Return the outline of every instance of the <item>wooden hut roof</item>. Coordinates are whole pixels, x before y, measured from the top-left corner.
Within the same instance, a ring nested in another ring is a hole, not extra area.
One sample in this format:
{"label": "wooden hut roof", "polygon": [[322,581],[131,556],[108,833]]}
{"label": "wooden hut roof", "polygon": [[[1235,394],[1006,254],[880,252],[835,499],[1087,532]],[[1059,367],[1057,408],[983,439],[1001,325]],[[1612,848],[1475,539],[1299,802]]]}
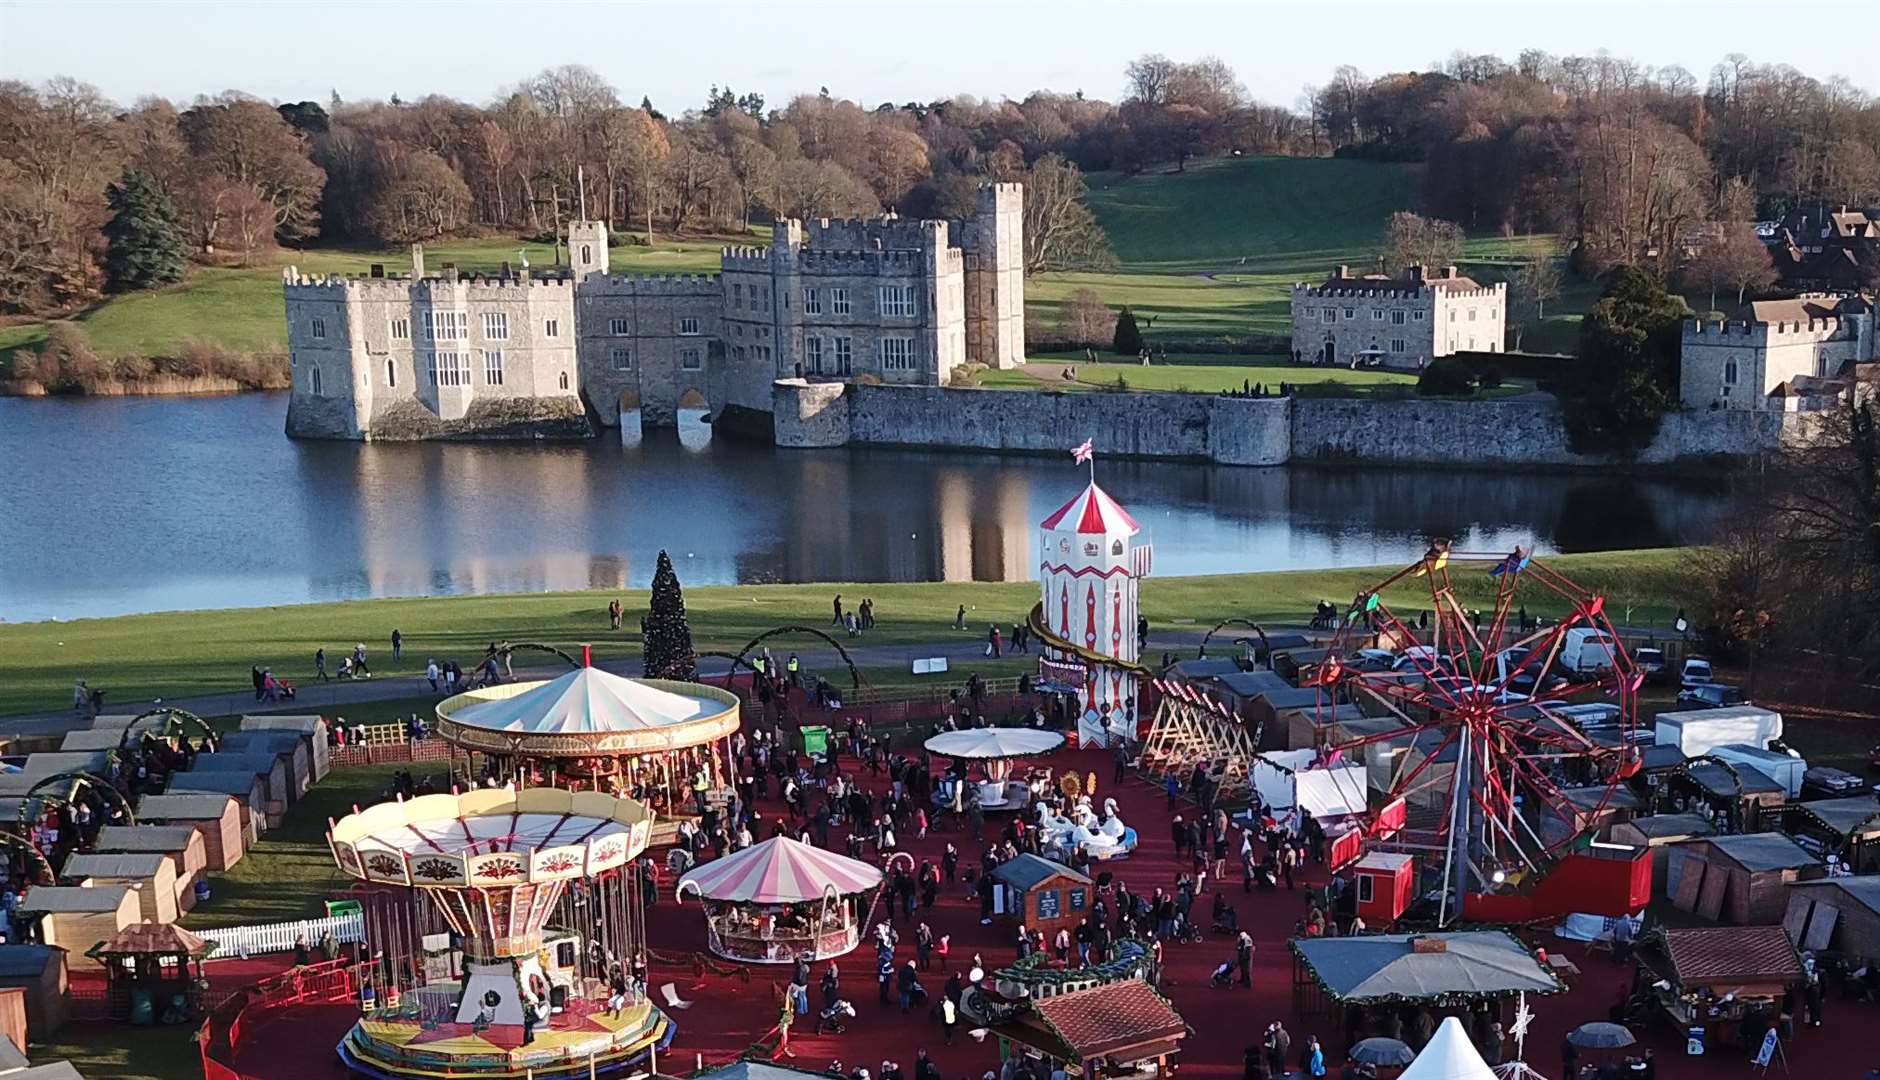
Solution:
{"label": "wooden hut roof", "polygon": [[1663,930],[1665,951],[1679,980],[1687,985],[1734,981],[1749,982],[1800,981],[1805,977],[1800,958],[1786,931],[1781,926],[1751,926],[1747,927],[1707,927]]}
{"label": "wooden hut roof", "polygon": [[72,913],[99,913],[117,911],[131,891],[131,886],[121,884],[90,886],[32,886],[18,907],[22,912],[55,914]]}
{"label": "wooden hut roof", "polygon": [[215,943],[206,940],[176,925],[145,922],[120,930],[110,938],[95,945],[86,954],[92,957],[138,955],[171,955],[180,954],[192,957],[205,956],[215,949]]}
{"label": "wooden hut roof", "polygon": [[[225,792],[192,790],[145,796],[138,802],[139,817],[160,820],[217,820],[225,815],[232,801],[231,796]],[[241,794],[246,795],[250,789],[244,788]]]}
{"label": "wooden hut roof", "polygon": [[1130,979],[1039,999],[1033,1005],[1036,1014],[1074,1053],[1078,1062],[1123,1051],[1147,1043],[1180,1038],[1188,1032],[1187,1024],[1171,1004],[1144,981]]}
{"label": "wooden hut roof", "polygon": [[191,826],[136,825],[132,826],[106,826],[100,829],[95,848],[101,852],[146,852],[169,853],[184,850],[197,831]]}
{"label": "wooden hut roof", "polygon": [[165,853],[87,853],[70,855],[63,868],[61,876],[67,878],[148,878],[158,874],[167,860]]}

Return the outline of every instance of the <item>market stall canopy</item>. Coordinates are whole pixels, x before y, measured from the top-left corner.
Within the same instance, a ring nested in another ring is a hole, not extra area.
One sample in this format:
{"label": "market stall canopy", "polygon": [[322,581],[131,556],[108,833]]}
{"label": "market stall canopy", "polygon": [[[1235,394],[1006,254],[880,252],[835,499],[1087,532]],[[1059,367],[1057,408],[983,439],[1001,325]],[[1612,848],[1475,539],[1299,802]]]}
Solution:
{"label": "market stall canopy", "polygon": [[632,679],[584,666],[552,680],[501,684],[453,696],[438,705],[439,734],[446,740],[472,749],[546,756],[578,756],[662,752],[707,744],[732,734],[738,727],[738,699],[725,691],[695,683]]}
{"label": "market stall canopy", "polygon": [[1473,1045],[1459,1020],[1452,1016],[1445,1018],[1433,1036],[1409,1067],[1399,1074],[1399,1080],[1495,1080],[1496,1075]]}
{"label": "market stall canopy", "polygon": [[714,901],[766,904],[802,903],[822,900],[832,888],[837,895],[859,894],[880,886],[883,873],[874,866],[783,836],[777,836],[695,868],[681,877],[678,888],[681,892],[694,888],[701,896]]}
{"label": "market stall canopy", "polygon": [[1024,728],[986,728],[946,732],[929,738],[924,745],[930,753],[958,760],[994,760],[1037,755],[1051,752],[1064,744],[1065,738],[1061,733]]}
{"label": "market stall canopy", "polygon": [[1440,1000],[1449,1002],[1507,997],[1518,993],[1551,994],[1564,989],[1556,977],[1542,966],[1525,944],[1503,931],[1467,931],[1416,935],[1399,934],[1295,939],[1291,946],[1332,998],[1345,1004]]}
{"label": "market stall canopy", "polygon": [[1146,983],[1138,979],[1126,979],[1033,1000],[1030,1010],[992,1028],[1001,1037],[1036,1049],[1055,1059],[1081,1064],[1101,1056],[1125,1065],[1175,1052],[1189,1028],[1170,1003]]}

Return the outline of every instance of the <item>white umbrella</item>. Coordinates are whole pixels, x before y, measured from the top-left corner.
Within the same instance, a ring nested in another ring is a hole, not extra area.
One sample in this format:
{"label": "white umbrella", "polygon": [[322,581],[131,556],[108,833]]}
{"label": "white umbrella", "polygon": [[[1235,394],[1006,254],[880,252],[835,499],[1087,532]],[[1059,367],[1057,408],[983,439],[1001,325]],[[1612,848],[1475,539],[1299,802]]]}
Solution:
{"label": "white umbrella", "polygon": [[1049,753],[1063,745],[1066,740],[1061,733],[1025,728],[982,728],[941,733],[928,739],[923,746],[931,753],[957,760],[968,760],[986,763],[987,773],[995,779],[1002,779],[1010,769],[1002,763],[1010,759]]}

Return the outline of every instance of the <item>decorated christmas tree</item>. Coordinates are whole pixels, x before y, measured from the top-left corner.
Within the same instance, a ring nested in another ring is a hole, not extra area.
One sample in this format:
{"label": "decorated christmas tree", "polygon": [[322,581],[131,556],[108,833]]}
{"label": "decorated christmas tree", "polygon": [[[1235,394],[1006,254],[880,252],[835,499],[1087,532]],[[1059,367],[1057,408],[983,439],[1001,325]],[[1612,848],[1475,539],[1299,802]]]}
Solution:
{"label": "decorated christmas tree", "polygon": [[691,681],[697,679],[697,663],[688,622],[682,589],[667,552],[663,550],[659,553],[651,589],[650,607],[643,640],[644,672],[647,677]]}

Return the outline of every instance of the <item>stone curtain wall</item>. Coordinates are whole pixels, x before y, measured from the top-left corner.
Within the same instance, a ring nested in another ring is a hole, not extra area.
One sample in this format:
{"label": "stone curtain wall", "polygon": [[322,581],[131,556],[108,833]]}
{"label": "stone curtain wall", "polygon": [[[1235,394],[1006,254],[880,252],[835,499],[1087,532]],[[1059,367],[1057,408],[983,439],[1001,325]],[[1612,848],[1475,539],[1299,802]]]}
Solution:
{"label": "stone curtain wall", "polygon": [[[1467,402],[1428,400],[1372,402],[1350,399],[1242,399],[1171,393],[1068,393],[826,384],[789,379],[774,384],[773,401],[778,446],[806,448],[851,445],[912,446],[943,449],[1061,453],[1088,437],[1103,454],[1247,465],[1324,462],[1454,466],[1601,467],[1609,462],[1572,453],[1558,407],[1551,401]],[[1720,457],[1754,457],[1774,452],[1787,440],[1804,438],[1813,420],[1802,415],[1704,410],[1666,415],[1659,437],[1639,460],[1646,465]]]}

